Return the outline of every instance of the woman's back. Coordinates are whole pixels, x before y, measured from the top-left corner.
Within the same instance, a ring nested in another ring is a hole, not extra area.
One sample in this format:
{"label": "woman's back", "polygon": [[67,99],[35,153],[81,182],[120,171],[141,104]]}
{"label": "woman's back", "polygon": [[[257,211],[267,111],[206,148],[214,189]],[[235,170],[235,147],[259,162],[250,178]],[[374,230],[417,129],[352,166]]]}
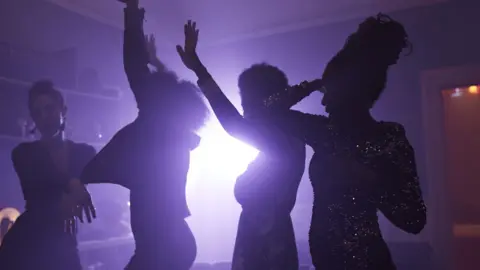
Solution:
{"label": "woman's back", "polygon": [[[309,232],[311,249],[315,255],[316,265],[331,265],[331,269],[394,269],[391,263],[389,251],[382,237],[378,221],[375,196],[367,187],[369,183],[342,185],[342,183],[350,182],[358,176],[352,171],[348,172],[349,168],[344,168],[345,172],[344,177],[351,179],[340,179],[335,176],[338,166],[327,160],[316,153],[312,158],[309,172],[314,192],[314,202],[311,227]],[[371,263],[379,263],[378,258],[387,258],[376,268]]]}
{"label": "woman's back", "polygon": [[[272,145],[277,145],[282,147],[273,153],[265,152],[260,152],[256,158],[242,175],[238,177],[235,188],[235,195],[237,200],[244,208],[250,205],[254,208],[272,207],[277,211],[283,212],[288,215],[295,205],[297,191],[305,169],[306,148],[303,142],[284,132],[272,124],[264,123],[259,128],[273,130],[267,134],[271,134],[268,141]],[[263,133],[259,132],[260,137]]]}
{"label": "woman's back", "polygon": [[[398,227],[410,233],[416,233],[424,227],[425,208],[419,190],[412,150],[405,137],[403,127],[395,123],[381,122],[375,125],[375,130],[362,139],[355,139],[352,133],[346,137],[334,127],[330,127],[325,142],[318,145],[311,162],[309,171],[315,196],[310,237],[311,248],[316,265],[330,265],[329,269],[395,269],[388,247],[382,237],[378,222],[377,211],[382,211],[387,218]],[[375,176],[365,176],[358,166],[375,172]]]}
{"label": "woman's back", "polygon": [[[131,162],[128,168],[124,168],[126,176],[129,180],[126,186],[131,190],[130,197],[132,230],[144,230],[146,225],[144,219],[151,215],[184,219],[190,215],[187,204],[186,197],[186,184],[190,161],[190,152],[198,145],[199,137],[193,133],[187,132],[174,132],[171,130],[166,129],[156,133],[146,134],[142,140],[132,141],[131,144],[132,150],[129,155]],[[142,128],[131,126],[132,130],[143,130]],[[133,123],[130,125],[140,125],[144,123]],[[128,132],[128,126],[125,131]]]}

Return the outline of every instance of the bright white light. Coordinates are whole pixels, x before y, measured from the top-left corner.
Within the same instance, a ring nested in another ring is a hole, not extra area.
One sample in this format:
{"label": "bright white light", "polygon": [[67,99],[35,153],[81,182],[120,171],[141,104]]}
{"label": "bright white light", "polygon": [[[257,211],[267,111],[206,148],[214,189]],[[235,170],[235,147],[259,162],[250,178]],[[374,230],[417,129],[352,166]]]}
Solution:
{"label": "bright white light", "polygon": [[458,97],[462,96],[462,92],[460,88],[457,88],[453,91],[455,92],[450,95],[453,97]]}
{"label": "bright white light", "polygon": [[241,206],[236,201],[233,190],[237,177],[245,171],[248,165],[258,154],[257,150],[229,136],[216,122],[210,123],[200,133],[202,139],[198,148],[192,151],[187,186],[187,200],[192,216],[187,220],[196,238],[198,250],[197,261],[208,262],[219,260],[229,260],[232,254]]}
{"label": "bright white light", "polygon": [[245,171],[248,165],[257,155],[258,151],[252,147],[228,135],[226,132],[219,128],[215,128],[210,126],[210,128],[206,129],[201,132],[202,139],[198,148],[193,151],[191,155],[189,182],[196,182],[197,175],[195,175],[198,168],[203,175],[207,173],[217,177],[226,177],[234,179]]}

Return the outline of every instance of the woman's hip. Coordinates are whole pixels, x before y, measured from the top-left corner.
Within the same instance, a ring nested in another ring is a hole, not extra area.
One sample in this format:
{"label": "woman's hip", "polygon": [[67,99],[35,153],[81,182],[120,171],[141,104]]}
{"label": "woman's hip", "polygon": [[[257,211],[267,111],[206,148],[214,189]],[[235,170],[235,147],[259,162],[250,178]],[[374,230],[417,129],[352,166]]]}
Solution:
{"label": "woman's hip", "polygon": [[[197,250],[196,242],[193,234],[185,220],[173,221],[165,221],[160,224],[156,224],[159,226],[151,226],[140,228],[140,227],[133,231],[136,244],[135,256],[159,262],[176,260],[177,258],[183,261],[194,261],[196,256]],[[148,219],[143,222],[148,223]]]}

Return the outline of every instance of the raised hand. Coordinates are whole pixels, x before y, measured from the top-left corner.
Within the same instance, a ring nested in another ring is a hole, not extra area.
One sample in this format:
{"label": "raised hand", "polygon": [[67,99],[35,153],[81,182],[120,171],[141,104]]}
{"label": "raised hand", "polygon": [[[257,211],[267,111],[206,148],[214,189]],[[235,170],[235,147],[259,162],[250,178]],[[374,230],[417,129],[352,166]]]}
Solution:
{"label": "raised hand", "polygon": [[196,52],[196,48],[198,41],[199,31],[196,27],[196,23],[189,20],[184,27],[185,38],[185,42],[184,46],[178,45],[176,47],[178,53],[182,61],[186,67],[193,71],[195,71],[203,67],[203,65],[200,60]]}
{"label": "raised hand", "polygon": [[149,63],[157,69],[157,71],[165,68],[162,62],[158,59],[157,54],[157,52],[155,36],[153,34],[151,35],[145,35],[145,42],[146,48],[148,55],[148,59]]}
{"label": "raised hand", "polygon": [[145,35],[145,41],[146,49],[148,53],[149,61],[149,63],[153,64],[157,58],[157,53],[155,36],[153,34],[151,35]]}

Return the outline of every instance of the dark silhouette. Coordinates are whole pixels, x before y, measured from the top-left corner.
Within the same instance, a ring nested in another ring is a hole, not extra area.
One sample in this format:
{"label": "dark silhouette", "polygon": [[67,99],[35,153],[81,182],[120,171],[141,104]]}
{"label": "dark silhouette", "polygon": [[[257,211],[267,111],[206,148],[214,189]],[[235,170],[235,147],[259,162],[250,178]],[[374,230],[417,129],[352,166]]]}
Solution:
{"label": "dark silhouette", "polygon": [[19,178],[26,204],[25,211],[16,221],[6,235],[0,248],[0,264],[3,270],[60,269],[82,269],[78,255],[75,231],[76,221],[73,217],[74,199],[68,194],[70,182],[80,175],[82,169],[95,154],[95,149],[91,146],[73,142],[64,138],[64,132],[66,107],[61,93],[53,88],[53,84],[47,81],[37,82],[30,90],[28,104],[31,116],[42,137],[38,141],[22,143],[12,150],[12,158],[13,164]]}
{"label": "dark silhouette", "polygon": [[[126,0],[125,13],[124,50],[124,67],[132,90],[135,96],[139,112],[135,121],[120,130],[86,167],[81,178],[86,183],[110,182],[122,185],[130,189],[131,217],[131,226],[136,244],[136,251],[126,269],[156,270],[161,269],[187,270],[192,266],[196,256],[196,245],[194,237],[185,219],[190,215],[186,200],[186,183],[190,160],[190,151],[198,146],[200,139],[194,132],[202,126],[208,114],[208,110],[199,90],[192,84],[178,79],[174,74],[165,68],[150,49],[154,48],[153,39],[145,39],[143,30],[144,10],[138,7],[138,0]],[[156,72],[149,72],[148,63],[156,67]]]}
{"label": "dark silhouette", "polygon": [[426,208],[422,197],[417,174],[413,149],[407,140],[403,126],[397,123],[378,121],[371,116],[370,110],[385,88],[388,68],[396,63],[402,50],[410,46],[403,25],[381,14],[376,17],[370,17],[360,24],[358,30],[349,37],[345,45],[328,64],[323,74],[324,96],[322,102],[329,117],[311,115],[293,111],[277,113],[279,123],[290,122],[288,131],[302,139],[313,148],[315,153],[310,163],[309,172],[314,191],[314,201],[313,214],[309,238],[312,258],[316,269],[342,270],[347,269],[395,269],[390,253],[382,237],[378,222],[377,210],[381,211],[392,223],[406,232],[417,234],[423,229],[426,223]]}
{"label": "dark silhouette", "polygon": [[[251,145],[260,151],[259,155],[248,167],[245,173],[238,178],[235,187],[235,197],[242,206],[231,269],[293,269],[298,270],[299,264],[294,232],[290,214],[295,204],[297,191],[305,168],[305,144],[300,140],[282,131],[270,120],[271,116],[264,102],[270,96],[284,91],[289,87],[286,75],[276,67],[266,64],[257,64],[245,70],[240,76],[238,82],[244,112],[243,116],[239,113],[217,85],[199,59],[195,51],[198,35],[195,23],[189,21],[185,26],[186,46],[177,48],[185,66],[195,72],[199,79],[198,83],[211,105],[213,110],[223,127],[230,135]],[[296,86],[297,90],[275,109],[287,111],[290,107],[315,90],[310,84],[304,87]]]}

